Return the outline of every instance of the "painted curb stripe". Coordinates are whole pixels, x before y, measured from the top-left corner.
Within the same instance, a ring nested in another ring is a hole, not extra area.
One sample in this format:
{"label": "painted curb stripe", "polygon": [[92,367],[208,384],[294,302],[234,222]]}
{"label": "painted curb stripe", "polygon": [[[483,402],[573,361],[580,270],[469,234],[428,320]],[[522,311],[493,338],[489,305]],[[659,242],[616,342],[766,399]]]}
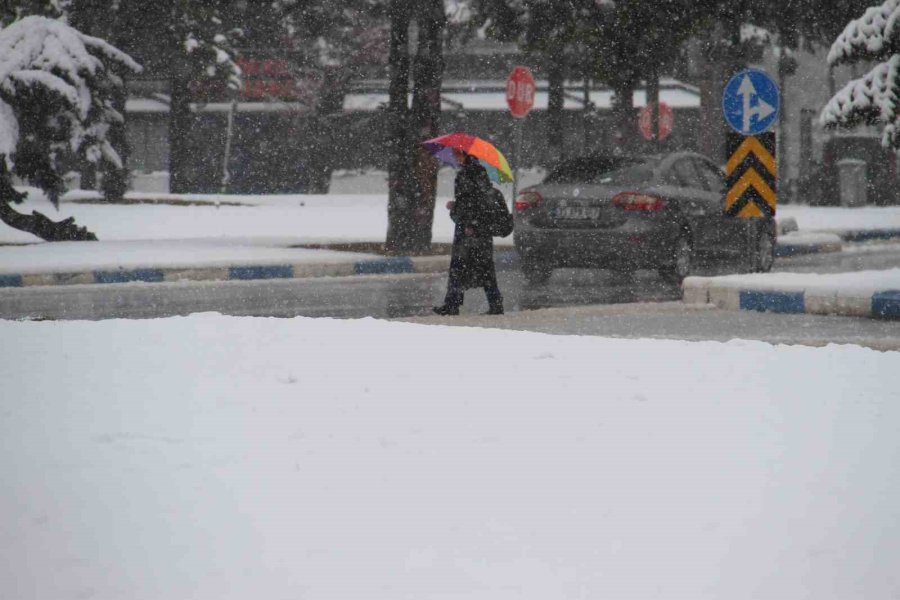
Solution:
{"label": "painted curb stripe", "polygon": [[815,244],[797,244],[777,243],[775,250],[775,257],[781,258],[799,255],[841,251],[836,242]]}
{"label": "painted curb stripe", "polygon": [[853,242],[858,241],[879,240],[890,239],[900,237],[900,229],[874,229],[870,230],[851,230],[836,233],[844,240]]}
{"label": "painted curb stripe", "polygon": [[228,280],[245,280],[294,278],[294,273],[293,268],[289,265],[274,265],[270,266],[252,266],[230,267],[228,274]]}
{"label": "painted curb stripe", "polygon": [[900,291],[892,290],[890,291],[876,292],[872,297],[872,316],[886,318],[900,318]]}
{"label": "painted curb stripe", "polygon": [[516,268],[519,264],[519,254],[515,251],[504,251],[495,253],[495,265],[504,268]]}
{"label": "painted curb stripe", "polygon": [[[123,270],[80,273],[53,273],[37,275],[17,274],[0,275],[0,287],[20,287],[36,285],[50,285],[100,283],[124,283],[136,281],[152,282],[175,281],[186,279],[198,281],[227,279],[232,280],[278,279],[332,276],[392,274],[423,272],[439,272],[448,268],[450,256],[434,257],[429,260],[418,259],[419,265],[413,258],[404,256],[370,260],[353,263],[321,264],[240,266],[216,268],[197,267],[193,268]],[[776,257],[830,251],[829,245],[796,245],[776,244]],[[495,251],[495,264],[498,270],[509,270],[519,267],[520,257],[515,250]],[[900,238],[900,230],[886,230],[878,233],[894,232]]]}
{"label": "painted curb stripe", "polygon": [[0,275],[0,287],[23,287],[23,276],[16,274],[14,275]]}
{"label": "painted curb stripe", "polygon": [[96,283],[104,284],[109,283],[124,283],[137,281],[148,282],[162,282],[164,279],[163,271],[158,269],[139,269],[141,270],[118,271],[94,271],[94,279]]}
{"label": "painted curb stripe", "polygon": [[355,262],[354,267],[355,273],[359,275],[380,274],[391,274],[414,273],[414,265],[411,257],[395,257],[393,258],[372,260]]}
{"label": "painted curb stripe", "polygon": [[804,292],[789,292],[741,290],[739,296],[739,306],[741,310],[751,310],[781,313],[805,313]]}

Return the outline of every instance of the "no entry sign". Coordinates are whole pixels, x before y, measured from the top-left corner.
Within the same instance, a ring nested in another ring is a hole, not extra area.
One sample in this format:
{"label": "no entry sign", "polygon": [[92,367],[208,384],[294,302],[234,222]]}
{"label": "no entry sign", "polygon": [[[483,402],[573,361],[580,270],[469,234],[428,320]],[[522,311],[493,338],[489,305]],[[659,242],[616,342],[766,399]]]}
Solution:
{"label": "no entry sign", "polygon": [[[659,134],[658,139],[663,141],[671,132],[674,125],[674,114],[671,108],[667,104],[659,102]],[[652,117],[652,106],[648,104],[641,109],[639,116],[639,127],[642,134],[645,139],[649,140],[653,139]]]}
{"label": "no entry sign", "polygon": [[534,103],[535,87],[535,82],[529,69],[523,66],[515,66],[507,79],[506,92],[506,98],[512,116],[516,118],[524,118],[532,108]]}

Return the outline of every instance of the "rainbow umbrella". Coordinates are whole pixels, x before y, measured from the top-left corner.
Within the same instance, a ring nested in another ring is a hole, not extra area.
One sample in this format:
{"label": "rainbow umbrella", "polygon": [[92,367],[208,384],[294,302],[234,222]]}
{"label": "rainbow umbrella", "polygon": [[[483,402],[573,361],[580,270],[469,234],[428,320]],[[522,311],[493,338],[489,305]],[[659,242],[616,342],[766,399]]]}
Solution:
{"label": "rainbow umbrella", "polygon": [[499,150],[489,142],[475,136],[463,133],[451,133],[421,142],[422,146],[433,156],[445,164],[459,168],[461,164],[454,154],[453,149],[459,150],[476,158],[485,168],[490,178],[498,183],[511,182],[513,178],[511,170],[507,160]]}

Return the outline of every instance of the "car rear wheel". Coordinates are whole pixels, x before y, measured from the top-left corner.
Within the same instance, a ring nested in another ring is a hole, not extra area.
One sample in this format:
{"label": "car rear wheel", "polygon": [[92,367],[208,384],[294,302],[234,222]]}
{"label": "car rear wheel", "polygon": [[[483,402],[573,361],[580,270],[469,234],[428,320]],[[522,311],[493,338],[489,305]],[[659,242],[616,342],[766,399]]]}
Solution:
{"label": "car rear wheel", "polygon": [[537,260],[531,259],[522,261],[522,271],[525,278],[528,283],[534,285],[539,285],[547,282],[552,274],[552,267]]}
{"label": "car rear wheel", "polygon": [[673,246],[670,262],[660,267],[659,273],[663,280],[672,284],[681,284],[684,278],[689,275],[693,267],[693,252],[689,235],[687,232],[683,232],[676,240]]}

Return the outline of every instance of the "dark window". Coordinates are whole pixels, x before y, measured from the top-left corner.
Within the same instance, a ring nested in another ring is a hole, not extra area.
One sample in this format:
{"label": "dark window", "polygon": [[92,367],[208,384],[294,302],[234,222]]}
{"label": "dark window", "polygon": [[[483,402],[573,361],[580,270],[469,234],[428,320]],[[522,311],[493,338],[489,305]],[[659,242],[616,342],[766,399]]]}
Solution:
{"label": "dark window", "polygon": [[566,161],[555,167],[544,179],[544,183],[575,183],[616,184],[649,182],[653,176],[653,163],[645,159],[622,157],[604,157],[602,158],[585,158]]}
{"label": "dark window", "polygon": [[725,181],[721,172],[712,165],[702,160],[697,160],[696,164],[698,172],[706,190],[717,193],[722,193],[725,188]]}
{"label": "dark window", "polygon": [[698,188],[703,188],[701,181],[694,164],[691,159],[685,158],[676,162],[672,168],[672,173],[674,177],[674,182],[681,187]]}

